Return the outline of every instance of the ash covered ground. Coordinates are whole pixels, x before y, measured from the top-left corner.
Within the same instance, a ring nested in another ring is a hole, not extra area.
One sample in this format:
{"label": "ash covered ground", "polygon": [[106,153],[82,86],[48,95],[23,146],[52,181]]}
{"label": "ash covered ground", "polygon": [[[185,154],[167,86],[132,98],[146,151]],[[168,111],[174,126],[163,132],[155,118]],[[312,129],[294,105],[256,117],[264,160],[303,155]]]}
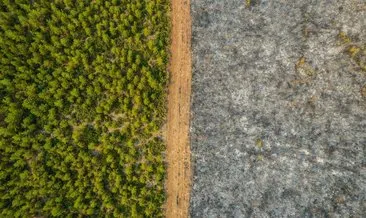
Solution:
{"label": "ash covered ground", "polygon": [[366,217],[366,2],[353,0],[324,1],[252,0],[191,0],[193,62],[191,140],[193,171],[193,179],[190,206],[191,217],[361,217]]}

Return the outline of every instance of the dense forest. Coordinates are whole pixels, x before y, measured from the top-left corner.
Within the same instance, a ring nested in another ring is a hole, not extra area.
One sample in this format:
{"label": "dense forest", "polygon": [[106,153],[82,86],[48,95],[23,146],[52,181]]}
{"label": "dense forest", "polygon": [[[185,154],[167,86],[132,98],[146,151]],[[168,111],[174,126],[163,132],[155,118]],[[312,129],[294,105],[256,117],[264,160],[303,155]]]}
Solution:
{"label": "dense forest", "polygon": [[0,217],[163,217],[162,206],[165,200],[164,183],[165,171],[163,153],[165,148],[160,131],[166,115],[165,109],[169,34],[169,0],[0,0]]}

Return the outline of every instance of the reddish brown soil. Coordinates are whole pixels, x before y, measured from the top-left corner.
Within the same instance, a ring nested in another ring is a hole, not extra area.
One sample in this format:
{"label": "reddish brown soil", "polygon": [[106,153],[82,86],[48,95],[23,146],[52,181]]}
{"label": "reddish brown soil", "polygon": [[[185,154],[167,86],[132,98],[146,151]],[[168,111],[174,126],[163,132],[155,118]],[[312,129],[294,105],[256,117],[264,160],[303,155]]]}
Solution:
{"label": "reddish brown soil", "polygon": [[189,133],[190,107],[191,81],[191,29],[190,6],[190,0],[172,0],[171,7],[172,7],[171,14],[172,28],[171,43],[170,76],[168,100],[168,113],[166,137],[167,141],[167,162],[168,164],[166,186],[167,194],[167,201],[165,207],[166,217],[173,218],[188,217],[189,199],[191,176],[190,156]]}

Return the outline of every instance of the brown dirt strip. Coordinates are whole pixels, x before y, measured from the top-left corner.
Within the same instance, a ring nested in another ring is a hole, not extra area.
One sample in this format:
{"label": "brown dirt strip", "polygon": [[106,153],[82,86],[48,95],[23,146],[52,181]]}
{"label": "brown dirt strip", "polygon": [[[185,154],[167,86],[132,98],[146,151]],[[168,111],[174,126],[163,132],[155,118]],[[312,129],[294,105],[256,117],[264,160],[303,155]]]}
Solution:
{"label": "brown dirt strip", "polygon": [[191,29],[190,6],[190,0],[172,0],[171,5],[171,16],[172,28],[171,42],[170,79],[168,90],[168,107],[167,130],[166,134],[167,140],[167,151],[166,158],[168,166],[167,171],[166,189],[167,193],[167,201],[165,207],[165,214],[167,218],[173,218],[188,217],[189,200],[191,176],[190,155],[189,132],[190,110],[191,80]]}

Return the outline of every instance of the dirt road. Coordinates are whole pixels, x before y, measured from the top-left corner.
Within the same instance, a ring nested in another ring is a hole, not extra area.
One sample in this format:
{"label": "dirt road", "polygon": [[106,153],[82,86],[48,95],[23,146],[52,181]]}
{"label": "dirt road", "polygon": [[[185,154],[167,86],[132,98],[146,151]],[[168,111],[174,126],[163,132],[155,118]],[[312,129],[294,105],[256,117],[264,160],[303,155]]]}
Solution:
{"label": "dirt road", "polygon": [[191,176],[190,159],[189,131],[190,109],[191,79],[191,30],[190,7],[190,0],[172,0],[171,7],[172,32],[171,39],[170,77],[168,101],[168,109],[167,130],[166,134],[167,140],[167,159],[168,165],[166,186],[167,192],[166,213],[166,217],[173,218],[188,217],[189,197]]}

